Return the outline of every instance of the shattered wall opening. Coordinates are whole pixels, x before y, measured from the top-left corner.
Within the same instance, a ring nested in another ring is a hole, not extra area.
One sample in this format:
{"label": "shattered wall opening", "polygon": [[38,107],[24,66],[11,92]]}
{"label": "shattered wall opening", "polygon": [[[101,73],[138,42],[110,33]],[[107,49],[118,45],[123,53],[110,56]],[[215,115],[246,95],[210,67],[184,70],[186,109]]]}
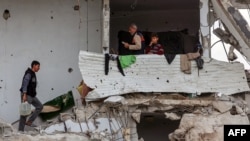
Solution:
{"label": "shattered wall opening", "polygon": [[[167,119],[165,115],[162,113],[142,113],[141,116],[140,123],[137,124],[137,131],[139,139],[141,136],[144,140],[149,141],[155,141],[157,137],[157,141],[169,141],[168,136],[171,133],[178,129],[180,122],[180,120],[175,120]],[[152,136],[153,135],[155,136]]]}
{"label": "shattered wall opening", "polygon": [[186,1],[180,0],[171,0],[159,1],[155,2],[154,0],[141,1],[127,0],[126,1],[122,0],[114,0],[110,2],[110,8],[111,12],[110,17],[110,46],[116,53],[118,40],[117,36],[119,31],[128,29],[129,24],[134,23],[137,25],[139,30],[143,32],[160,32],[173,31],[177,31],[185,29],[188,29],[190,35],[194,35],[198,32],[200,25],[200,17],[199,6],[200,0],[190,0]]}

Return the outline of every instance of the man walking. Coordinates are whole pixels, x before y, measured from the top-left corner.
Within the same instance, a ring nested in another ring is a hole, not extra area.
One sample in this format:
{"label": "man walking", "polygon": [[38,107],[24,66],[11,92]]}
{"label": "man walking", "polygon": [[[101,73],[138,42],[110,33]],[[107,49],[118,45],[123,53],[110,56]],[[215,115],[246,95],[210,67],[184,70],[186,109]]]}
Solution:
{"label": "man walking", "polygon": [[19,127],[18,131],[24,131],[25,124],[26,125],[33,127],[35,127],[37,126],[33,124],[33,122],[37,117],[39,115],[43,108],[43,106],[36,96],[36,90],[37,82],[36,75],[35,73],[39,71],[40,67],[40,63],[38,61],[34,60],[31,64],[31,68],[28,68],[25,73],[22,81],[22,85],[20,89],[21,93],[21,98],[22,102],[23,102],[27,101],[28,103],[33,105],[35,108],[35,110],[27,121],[26,120],[27,116],[20,116]]}

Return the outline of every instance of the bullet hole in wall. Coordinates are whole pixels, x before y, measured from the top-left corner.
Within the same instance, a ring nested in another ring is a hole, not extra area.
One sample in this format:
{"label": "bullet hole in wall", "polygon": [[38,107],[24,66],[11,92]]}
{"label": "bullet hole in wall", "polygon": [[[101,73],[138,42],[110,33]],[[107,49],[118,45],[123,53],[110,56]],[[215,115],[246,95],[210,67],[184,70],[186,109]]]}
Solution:
{"label": "bullet hole in wall", "polygon": [[13,56],[13,54],[10,55]]}
{"label": "bullet hole in wall", "polygon": [[68,72],[70,73],[74,71],[73,70],[72,68],[68,68]]}
{"label": "bullet hole in wall", "polygon": [[10,11],[7,9],[5,9],[3,14],[3,18],[6,20],[8,20],[10,17]]}
{"label": "bullet hole in wall", "polygon": [[50,50],[51,54],[53,51],[54,50]]}
{"label": "bullet hole in wall", "polygon": [[73,7],[75,11],[78,11],[80,8],[80,6],[78,5],[76,5]]}
{"label": "bullet hole in wall", "polygon": [[[52,15],[53,11],[53,10],[51,10],[50,12]],[[54,19],[54,17],[52,16],[49,18]]]}
{"label": "bullet hole in wall", "polygon": [[51,88],[52,92],[54,89],[55,88]]}
{"label": "bullet hole in wall", "polygon": [[108,48],[109,47],[103,47],[103,48],[105,52]]}

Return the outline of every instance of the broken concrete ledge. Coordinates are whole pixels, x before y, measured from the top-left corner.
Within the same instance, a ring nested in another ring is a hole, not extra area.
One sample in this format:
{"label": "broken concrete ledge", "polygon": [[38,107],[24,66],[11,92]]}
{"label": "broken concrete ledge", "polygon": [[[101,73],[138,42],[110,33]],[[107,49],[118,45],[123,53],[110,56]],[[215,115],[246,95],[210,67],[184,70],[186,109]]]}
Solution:
{"label": "broken concrete ledge", "polygon": [[92,89],[86,97],[86,101],[94,101],[111,96],[119,95],[123,95],[131,93],[144,92],[142,93],[160,92],[193,93],[197,94],[212,93],[221,93],[225,95],[229,95],[249,91],[249,90],[243,64],[237,62],[231,63],[224,62],[204,57],[204,67],[200,70],[198,69],[195,61],[191,61],[191,74],[186,74],[181,71],[180,66],[180,55],[177,55],[171,64],[168,64],[164,56],[165,55],[136,55],[136,62],[129,67],[123,69],[125,76],[120,73],[117,67],[117,61],[109,60],[108,75],[105,75],[104,68],[105,68],[104,59],[105,59],[104,54],[93,53],[93,52],[80,51],[79,56],[79,66],[82,77],[86,85]]}

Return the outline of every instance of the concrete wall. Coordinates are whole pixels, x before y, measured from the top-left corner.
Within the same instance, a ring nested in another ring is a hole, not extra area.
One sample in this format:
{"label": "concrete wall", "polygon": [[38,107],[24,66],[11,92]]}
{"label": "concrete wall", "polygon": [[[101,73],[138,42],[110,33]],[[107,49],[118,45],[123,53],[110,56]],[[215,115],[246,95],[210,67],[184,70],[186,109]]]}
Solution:
{"label": "concrete wall", "polygon": [[[20,103],[20,97],[19,90],[24,72],[29,67],[32,60],[36,59],[41,62],[41,70],[37,73],[38,83],[38,97],[41,101],[43,103],[55,97],[65,93],[77,87],[82,78],[78,66],[78,58],[79,50],[86,50],[96,52],[101,52],[101,12],[102,0],[92,0],[90,1],[80,0],[80,11],[74,11],[73,7],[78,4],[78,1],[68,0],[10,0],[0,0],[0,84],[0,117],[9,122],[13,122],[19,118],[18,107]],[[9,9],[11,17],[6,21],[2,16],[5,9]],[[74,70],[70,73],[68,71],[69,67]]]}

